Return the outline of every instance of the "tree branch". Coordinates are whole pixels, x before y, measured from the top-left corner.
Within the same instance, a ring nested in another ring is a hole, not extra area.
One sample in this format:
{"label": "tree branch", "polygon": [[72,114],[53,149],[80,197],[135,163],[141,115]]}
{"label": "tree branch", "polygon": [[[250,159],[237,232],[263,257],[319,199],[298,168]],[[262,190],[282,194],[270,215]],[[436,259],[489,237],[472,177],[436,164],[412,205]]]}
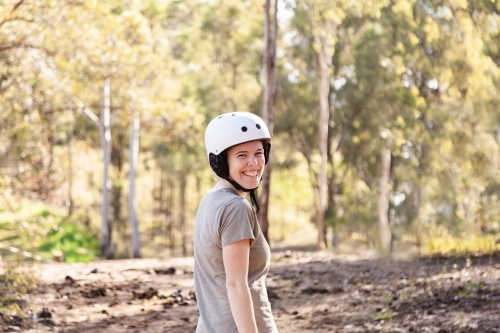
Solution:
{"label": "tree branch", "polygon": [[31,56],[35,59],[37,65],[43,73],[52,79],[52,81],[59,90],[73,101],[97,126],[100,126],[100,121],[98,117],[88,108],[85,105],[78,97],[67,92],[65,88],[57,78],[54,70],[48,66],[45,62],[36,51],[32,49],[30,52]]}
{"label": "tree branch", "polygon": [[21,6],[24,1],[25,0],[22,0],[18,1],[18,3],[16,3],[11,11],[11,13],[15,11]]}
{"label": "tree branch", "polygon": [[11,17],[13,18],[8,18],[0,22],[0,27],[1,27],[6,23],[16,21],[23,21],[27,23],[35,23],[35,21],[33,20],[20,17]]}

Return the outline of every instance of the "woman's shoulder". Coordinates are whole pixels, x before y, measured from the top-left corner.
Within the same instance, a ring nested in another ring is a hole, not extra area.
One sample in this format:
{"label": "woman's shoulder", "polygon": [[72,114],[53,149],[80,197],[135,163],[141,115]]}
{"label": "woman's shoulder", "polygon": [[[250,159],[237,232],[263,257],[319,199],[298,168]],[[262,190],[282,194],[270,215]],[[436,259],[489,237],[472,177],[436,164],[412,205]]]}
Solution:
{"label": "woman's shoulder", "polygon": [[243,197],[235,194],[234,195],[228,196],[227,200],[225,203],[225,207],[234,209],[251,210],[252,210],[252,208],[250,202]]}
{"label": "woman's shoulder", "polygon": [[223,188],[225,189],[219,189],[212,191],[207,192],[200,204],[198,210],[215,213],[220,212],[240,210],[252,210],[250,203],[244,198],[238,195],[230,189]]}
{"label": "woman's shoulder", "polygon": [[249,201],[242,197],[238,195],[232,190],[228,188],[222,188],[224,189],[219,189],[207,194],[206,200],[211,203],[212,207],[218,210],[225,212],[229,212],[242,211],[249,212],[253,211],[252,207]]}

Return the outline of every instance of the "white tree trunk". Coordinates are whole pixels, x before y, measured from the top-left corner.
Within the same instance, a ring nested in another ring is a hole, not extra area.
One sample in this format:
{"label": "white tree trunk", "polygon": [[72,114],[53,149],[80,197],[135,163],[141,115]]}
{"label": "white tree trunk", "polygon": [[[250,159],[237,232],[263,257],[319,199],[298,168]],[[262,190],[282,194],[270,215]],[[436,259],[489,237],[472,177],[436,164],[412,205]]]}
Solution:
{"label": "white tree trunk", "polygon": [[35,49],[30,49],[29,52],[42,72],[53,82],[56,87],[79,107],[88,118],[94,122],[99,128],[101,139],[101,146],[103,153],[103,163],[104,167],[102,189],[102,197],[101,216],[102,220],[101,235],[101,254],[107,258],[113,258],[113,250],[111,244],[111,231],[109,217],[109,196],[110,192],[109,171],[108,173],[111,156],[111,143],[110,120],[110,82],[109,78],[104,80],[103,89],[103,108],[101,112],[101,120],[76,96],[69,93],[64,85],[58,80],[54,66],[50,67],[38,53]]}
{"label": "white tree trunk", "polygon": [[68,216],[71,216],[74,210],[72,193],[73,191],[73,143],[74,121],[74,117],[73,110],[69,109],[68,113],[70,117],[70,123],[68,127],[67,136],[67,143],[68,165],[68,194],[67,192],[68,197],[66,205],[68,209]]}
{"label": "white tree trunk", "polygon": [[[319,148],[321,160],[320,163],[320,169],[318,175],[318,189],[319,195],[317,217],[316,221],[318,230],[317,249],[319,251],[325,249],[325,242],[324,223],[327,200],[327,162],[328,158],[327,154],[328,150],[328,126],[330,109],[329,104],[329,75],[327,66],[320,66],[321,70],[318,80],[319,86],[320,112],[319,123]],[[324,54],[319,56],[324,58]],[[323,58],[320,62],[324,62]]]}
{"label": "white tree trunk", "polygon": [[109,214],[111,181],[109,179],[109,167],[111,159],[111,140],[110,117],[110,82],[109,78],[104,80],[103,91],[103,107],[101,117],[100,129],[101,139],[101,146],[103,153],[103,169],[102,192],[102,196],[101,217],[102,221],[101,232],[101,254],[108,259],[113,258],[113,251],[111,241],[111,232]]}
{"label": "white tree trunk", "polygon": [[390,174],[391,156],[391,151],[383,147],[382,152],[382,168],[381,177],[379,183],[379,197],[378,204],[379,226],[381,245],[382,251],[387,254],[390,250],[391,237],[391,233],[388,219],[389,199],[389,191],[388,187]]}
{"label": "white tree trunk", "polygon": [[139,148],[139,137],[140,119],[136,117],[131,124],[129,158],[129,206],[129,212],[131,227],[131,232],[133,251],[133,258],[141,258],[141,250],[140,235],[138,226],[137,209],[137,204],[135,192],[135,179]]}

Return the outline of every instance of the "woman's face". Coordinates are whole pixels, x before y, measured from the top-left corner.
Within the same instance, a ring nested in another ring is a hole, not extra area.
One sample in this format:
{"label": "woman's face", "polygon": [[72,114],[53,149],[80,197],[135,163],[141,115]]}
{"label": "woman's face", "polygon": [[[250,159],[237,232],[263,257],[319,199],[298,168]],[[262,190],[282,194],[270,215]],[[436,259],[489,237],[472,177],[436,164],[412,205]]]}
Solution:
{"label": "woman's face", "polygon": [[229,148],[227,154],[227,160],[229,168],[229,176],[244,188],[249,189],[253,189],[258,186],[264,170],[265,165],[265,161],[263,145],[261,141],[257,140],[240,144]]}

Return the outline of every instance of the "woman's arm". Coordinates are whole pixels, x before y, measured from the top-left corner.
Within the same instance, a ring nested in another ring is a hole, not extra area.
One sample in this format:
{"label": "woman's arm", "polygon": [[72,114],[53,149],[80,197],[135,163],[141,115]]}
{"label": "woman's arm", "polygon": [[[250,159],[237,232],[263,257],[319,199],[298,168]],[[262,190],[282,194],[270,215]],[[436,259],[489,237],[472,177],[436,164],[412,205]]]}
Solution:
{"label": "woman's arm", "polygon": [[258,333],[250,291],[248,285],[248,272],[250,245],[250,239],[246,239],[229,244],[223,247],[223,258],[226,277],[226,285],[231,311],[239,333]]}

